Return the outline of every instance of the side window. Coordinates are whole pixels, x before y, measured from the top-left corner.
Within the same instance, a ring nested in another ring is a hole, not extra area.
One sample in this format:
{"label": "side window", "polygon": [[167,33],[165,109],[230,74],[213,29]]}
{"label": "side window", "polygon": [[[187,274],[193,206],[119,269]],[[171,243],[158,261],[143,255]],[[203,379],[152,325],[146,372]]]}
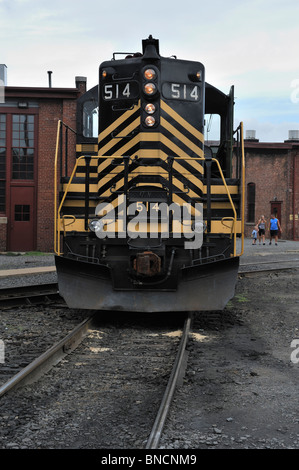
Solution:
{"label": "side window", "polygon": [[86,137],[98,137],[98,105],[93,99],[85,102],[83,106],[83,136]]}
{"label": "side window", "polygon": [[206,114],[205,117],[205,125],[204,130],[205,128],[204,134],[205,140],[208,145],[211,141],[216,143],[219,144],[221,135],[221,122],[220,115],[218,114]]}

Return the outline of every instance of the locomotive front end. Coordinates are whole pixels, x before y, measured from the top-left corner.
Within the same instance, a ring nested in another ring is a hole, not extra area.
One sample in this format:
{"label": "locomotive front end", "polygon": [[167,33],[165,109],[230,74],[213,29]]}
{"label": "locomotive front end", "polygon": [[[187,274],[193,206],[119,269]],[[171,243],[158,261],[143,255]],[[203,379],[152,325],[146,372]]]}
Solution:
{"label": "locomotive front end", "polygon": [[[73,175],[81,174],[84,179],[82,195],[77,197],[84,199],[84,216],[81,210],[81,226],[76,213],[67,215],[76,219],[65,228],[62,244],[64,252],[55,257],[60,291],[70,307],[92,309],[155,312],[222,309],[234,293],[239,258],[236,254],[236,236],[241,233],[240,218],[230,195],[229,185],[238,186],[226,180],[219,164],[216,160],[218,185],[223,181],[227,191],[226,216],[222,218],[219,237],[219,215],[213,217],[213,202],[211,196],[213,179],[210,170],[214,156],[204,148],[205,89],[204,66],[199,62],[160,57],[158,40],[149,37],[143,44],[143,54],[131,54],[102,63],[99,70],[98,102],[99,106],[99,126],[97,151],[79,155]],[[66,217],[66,199],[65,206],[62,217]]]}

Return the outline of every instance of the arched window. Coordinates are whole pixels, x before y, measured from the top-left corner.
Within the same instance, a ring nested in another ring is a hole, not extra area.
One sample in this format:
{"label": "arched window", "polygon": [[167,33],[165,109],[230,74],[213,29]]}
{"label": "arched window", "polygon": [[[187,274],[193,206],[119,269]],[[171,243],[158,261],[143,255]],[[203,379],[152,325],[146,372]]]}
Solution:
{"label": "arched window", "polygon": [[247,188],[247,222],[250,223],[254,223],[255,221],[255,183],[248,183]]}

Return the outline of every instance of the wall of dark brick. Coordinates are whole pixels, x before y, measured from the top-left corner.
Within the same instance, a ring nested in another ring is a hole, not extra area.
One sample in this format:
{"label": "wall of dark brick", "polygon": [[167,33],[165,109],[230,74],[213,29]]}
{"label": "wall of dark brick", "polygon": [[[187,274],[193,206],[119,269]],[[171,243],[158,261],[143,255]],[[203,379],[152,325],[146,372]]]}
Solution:
{"label": "wall of dark brick", "polygon": [[[281,239],[299,239],[299,233],[298,232],[299,192],[298,186],[299,182],[298,172],[299,158],[299,146],[287,142],[282,144],[271,144],[263,143],[249,144],[245,142],[246,187],[245,202],[245,236],[250,236],[254,226],[263,213],[269,222],[271,214],[271,202],[277,201],[281,201],[281,224],[282,230]],[[256,189],[255,212],[255,223],[247,223],[247,187],[248,183],[255,183]],[[294,162],[297,163],[297,170],[294,175]]]}
{"label": "wall of dark brick", "polygon": [[[38,175],[37,204],[37,250],[44,251],[53,251],[54,224],[54,163],[57,135],[58,121],[61,120],[73,129],[76,129],[76,101],[72,100],[56,101],[44,101],[40,104],[39,115]],[[73,167],[75,155],[75,137],[70,134],[69,144],[68,149],[70,158],[69,161],[69,170]]]}
{"label": "wall of dark brick", "polygon": [[[28,109],[33,106],[35,111],[38,105],[38,131],[37,148],[35,153],[37,160],[37,174],[35,191],[36,197],[36,244],[35,249],[40,251],[53,252],[54,232],[54,164],[58,122],[61,120],[76,131],[76,117],[77,101],[78,97],[86,91],[86,79],[83,77],[76,77],[76,88],[62,89],[55,88],[7,87],[5,90],[6,102],[5,106],[9,106],[10,112],[14,112],[14,105],[16,113],[21,112],[14,103],[21,101],[28,102]],[[7,251],[7,230],[10,225],[4,222],[0,224],[0,251]],[[69,172],[71,171],[75,160],[75,146],[76,140],[75,135],[71,135],[69,141]]]}
{"label": "wall of dark brick", "polygon": [[[12,100],[16,101],[19,95],[23,101],[26,94],[30,94],[29,99],[38,100],[38,152],[36,192],[36,218],[37,222],[36,237],[36,250],[48,252],[53,252],[54,230],[54,163],[58,121],[61,120],[73,129],[76,129],[76,115],[77,97],[87,89],[85,81],[76,83],[77,89],[60,90],[60,96],[54,89],[49,92],[41,90],[40,95],[38,90],[11,89]],[[255,224],[263,213],[269,221],[271,208],[271,203],[275,198],[281,202],[282,216],[281,215],[282,239],[299,239],[299,228],[298,224],[299,208],[299,144],[286,141],[285,143],[273,143],[245,142],[246,180],[246,189],[248,183],[252,182],[256,184]],[[0,251],[5,251],[7,247],[7,224],[0,222]],[[69,174],[75,161],[75,136],[70,133],[69,150]],[[245,235],[250,237],[254,224],[245,222]],[[245,197],[245,221],[247,220],[247,191]]]}

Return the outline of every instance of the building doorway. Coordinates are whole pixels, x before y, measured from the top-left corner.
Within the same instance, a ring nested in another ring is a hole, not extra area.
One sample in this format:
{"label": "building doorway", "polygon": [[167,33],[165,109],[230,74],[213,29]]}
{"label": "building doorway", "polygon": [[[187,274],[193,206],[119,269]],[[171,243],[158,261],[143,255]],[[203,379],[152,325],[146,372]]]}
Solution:
{"label": "building doorway", "polygon": [[11,251],[32,251],[35,247],[35,225],[34,216],[35,212],[34,197],[34,186],[11,186],[11,193],[10,215],[9,220],[9,245],[8,249]]}

